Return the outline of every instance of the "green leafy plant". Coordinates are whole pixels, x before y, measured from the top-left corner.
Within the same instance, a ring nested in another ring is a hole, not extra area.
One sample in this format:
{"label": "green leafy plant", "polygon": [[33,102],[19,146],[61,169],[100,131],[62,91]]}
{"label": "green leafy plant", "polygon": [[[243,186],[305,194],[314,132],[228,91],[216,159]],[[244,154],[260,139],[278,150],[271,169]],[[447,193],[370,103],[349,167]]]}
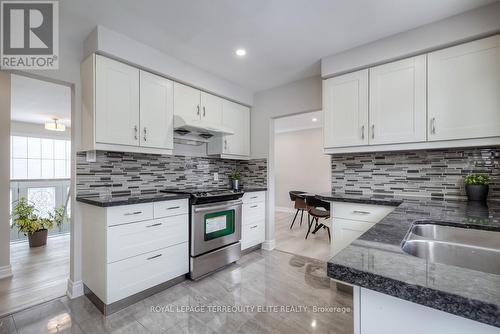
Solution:
{"label": "green leafy plant", "polygon": [[64,221],[64,208],[57,208],[54,213],[49,214],[49,218],[43,218],[38,215],[38,211],[33,204],[29,203],[25,197],[21,197],[14,207],[12,216],[13,218],[13,223],[12,228],[17,227],[20,233],[24,233],[26,235],[30,235],[38,231],[46,229],[50,229],[54,226],[54,222],[59,223]]}
{"label": "green leafy plant", "polygon": [[234,171],[230,174],[230,178],[233,180],[241,180],[241,173],[238,171]]}
{"label": "green leafy plant", "polygon": [[483,174],[477,173],[479,174],[470,174],[466,176],[464,180],[466,185],[489,185],[491,181],[491,179],[489,175]]}

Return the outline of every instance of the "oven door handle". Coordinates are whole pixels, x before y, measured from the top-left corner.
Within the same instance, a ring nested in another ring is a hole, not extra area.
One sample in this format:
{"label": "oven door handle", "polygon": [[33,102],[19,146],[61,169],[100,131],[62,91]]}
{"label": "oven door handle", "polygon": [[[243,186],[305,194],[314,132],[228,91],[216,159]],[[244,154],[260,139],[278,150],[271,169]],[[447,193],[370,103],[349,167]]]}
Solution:
{"label": "oven door handle", "polygon": [[242,205],[242,201],[233,201],[231,202],[226,202],[223,204],[215,205],[211,206],[195,207],[194,210],[195,213],[199,212],[203,212],[216,210],[221,209],[228,209],[234,206],[241,205]]}

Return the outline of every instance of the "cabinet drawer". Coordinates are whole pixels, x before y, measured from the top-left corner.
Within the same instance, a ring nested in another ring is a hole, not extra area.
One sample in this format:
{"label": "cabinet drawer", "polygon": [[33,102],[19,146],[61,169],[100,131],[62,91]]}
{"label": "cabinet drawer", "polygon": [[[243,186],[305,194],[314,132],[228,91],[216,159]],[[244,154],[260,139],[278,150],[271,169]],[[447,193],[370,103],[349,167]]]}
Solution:
{"label": "cabinet drawer", "polygon": [[244,204],[248,203],[261,202],[265,202],[265,191],[260,191],[262,192],[254,192],[244,193],[242,200]]}
{"label": "cabinet drawer", "polygon": [[252,223],[265,220],[265,203],[263,202],[255,202],[257,203],[253,203],[243,204],[242,213],[242,221],[243,225],[251,224]]}
{"label": "cabinet drawer", "polygon": [[109,263],[121,260],[141,254],[181,243],[188,241],[188,214],[181,215],[115,226],[109,227],[107,231],[107,262]]}
{"label": "cabinet drawer", "polygon": [[128,223],[153,219],[153,203],[146,203],[142,204],[136,204],[120,206],[113,207],[107,208],[107,226],[110,226]]}
{"label": "cabinet drawer", "polygon": [[352,220],[368,222],[375,223],[379,222],[379,221],[396,208],[391,206],[371,205],[354,203],[334,202],[332,210],[333,216],[335,218],[340,218]]}
{"label": "cabinet drawer", "polygon": [[188,250],[188,242],[158,250],[124,260],[108,264],[107,289],[107,298],[106,303],[109,304],[182,275],[189,271]]}
{"label": "cabinet drawer", "polygon": [[176,200],[157,202],[153,203],[154,205],[154,218],[159,218],[177,215],[184,214],[188,214],[188,199],[180,199]]}
{"label": "cabinet drawer", "polygon": [[346,247],[372,227],[373,227],[375,223],[360,221],[343,219],[339,218],[334,218],[332,221],[333,234],[332,247],[332,256],[336,255],[339,252]]}
{"label": "cabinet drawer", "polygon": [[265,221],[260,221],[262,222],[258,222],[242,226],[242,238],[241,242],[242,246],[242,250],[256,245],[261,243],[265,241]]}

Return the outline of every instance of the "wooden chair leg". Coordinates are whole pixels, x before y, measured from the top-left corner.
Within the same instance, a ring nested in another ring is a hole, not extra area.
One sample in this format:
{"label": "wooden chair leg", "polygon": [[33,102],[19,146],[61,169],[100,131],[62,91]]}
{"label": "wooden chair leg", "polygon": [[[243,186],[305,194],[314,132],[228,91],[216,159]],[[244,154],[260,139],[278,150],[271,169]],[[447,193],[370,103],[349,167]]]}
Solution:
{"label": "wooden chair leg", "polygon": [[291,224],[290,228],[291,230],[293,226],[299,212],[299,210],[298,208],[295,214],[294,218]]}

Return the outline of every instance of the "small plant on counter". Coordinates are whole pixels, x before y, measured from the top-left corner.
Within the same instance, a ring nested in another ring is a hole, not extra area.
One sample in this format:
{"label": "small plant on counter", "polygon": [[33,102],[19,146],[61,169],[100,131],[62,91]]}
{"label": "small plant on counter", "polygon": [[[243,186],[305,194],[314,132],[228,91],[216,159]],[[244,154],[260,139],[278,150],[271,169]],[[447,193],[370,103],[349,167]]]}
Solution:
{"label": "small plant on counter", "polygon": [[477,173],[475,174],[470,174],[466,176],[464,180],[466,193],[469,201],[481,201],[483,202],[487,200],[488,193],[491,180],[490,176],[485,174]]}
{"label": "small plant on counter", "polygon": [[30,247],[36,247],[45,245],[47,241],[48,232],[56,223],[59,227],[65,220],[64,213],[64,208],[57,208],[53,213],[49,213],[49,218],[40,217],[37,210],[34,205],[29,202],[25,197],[21,197],[15,205],[12,214],[13,223],[12,228],[16,227],[20,233],[22,233],[28,237]]}
{"label": "small plant on counter", "polygon": [[229,175],[232,182],[232,188],[235,190],[239,190],[240,188],[241,173],[238,171],[234,171]]}

